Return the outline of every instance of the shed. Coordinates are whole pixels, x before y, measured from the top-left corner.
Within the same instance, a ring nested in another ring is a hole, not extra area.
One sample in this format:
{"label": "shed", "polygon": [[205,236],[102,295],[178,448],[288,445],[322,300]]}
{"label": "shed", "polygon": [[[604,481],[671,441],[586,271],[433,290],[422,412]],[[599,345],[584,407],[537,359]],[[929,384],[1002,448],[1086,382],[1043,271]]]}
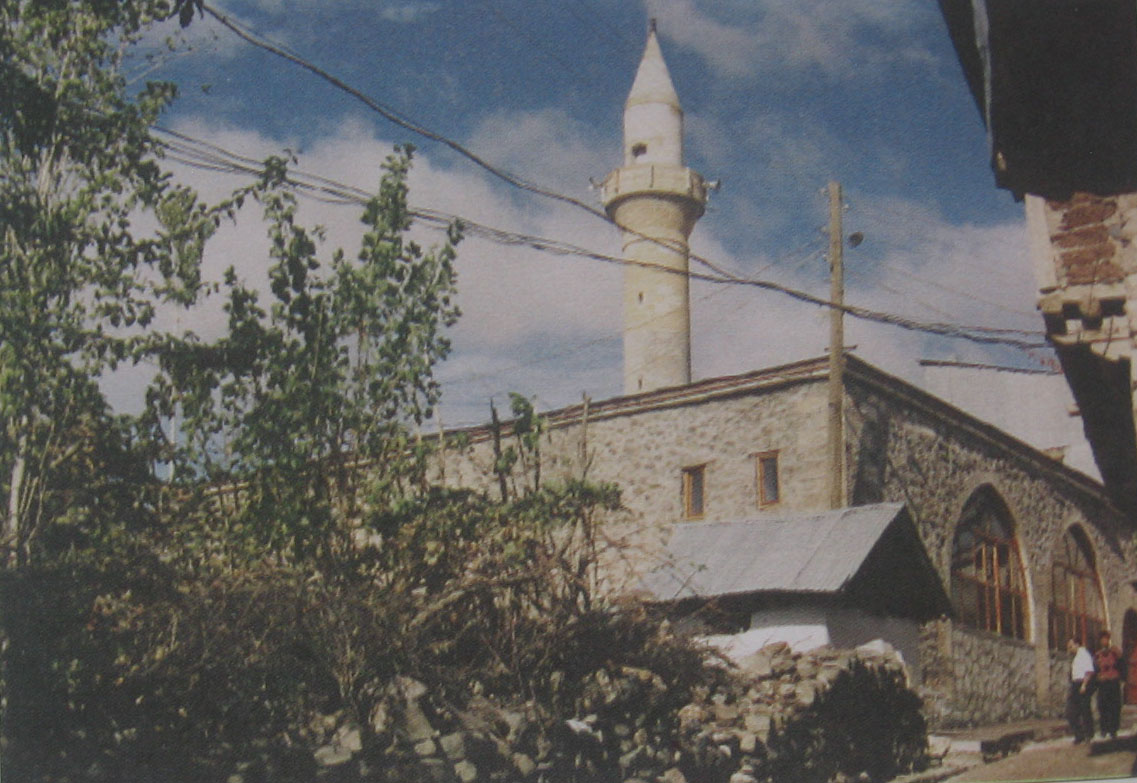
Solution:
{"label": "shed", "polygon": [[915,656],[912,647],[919,623],[950,614],[952,603],[903,503],[882,503],[800,515],[764,515],[745,520],[713,523],[690,522],[673,525],[668,545],[666,564],[646,576],[643,587],[653,600],[679,607],[717,605],[736,615],[749,614],[749,632],[764,642],[785,641],[799,648],[829,644],[852,646],[880,637]]}

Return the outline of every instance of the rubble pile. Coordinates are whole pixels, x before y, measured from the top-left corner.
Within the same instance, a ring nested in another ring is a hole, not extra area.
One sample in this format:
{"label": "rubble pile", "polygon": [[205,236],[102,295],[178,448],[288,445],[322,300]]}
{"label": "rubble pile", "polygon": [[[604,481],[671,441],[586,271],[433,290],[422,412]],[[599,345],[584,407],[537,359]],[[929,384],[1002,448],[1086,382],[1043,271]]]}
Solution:
{"label": "rubble pile", "polygon": [[656,672],[625,665],[601,668],[587,674],[572,703],[550,715],[548,704],[499,705],[481,695],[459,710],[437,704],[424,684],[401,678],[388,701],[372,715],[374,747],[365,748],[355,727],[340,725],[331,735],[335,740],[316,751],[317,779],[340,781],[431,781],[439,783],[753,783],[764,781],[802,781],[883,780],[924,767],[927,762],[926,730],[918,697],[908,688],[902,662],[890,651],[821,649],[797,654],[781,643],[764,648],[732,666],[718,666],[703,684],[678,695]]}

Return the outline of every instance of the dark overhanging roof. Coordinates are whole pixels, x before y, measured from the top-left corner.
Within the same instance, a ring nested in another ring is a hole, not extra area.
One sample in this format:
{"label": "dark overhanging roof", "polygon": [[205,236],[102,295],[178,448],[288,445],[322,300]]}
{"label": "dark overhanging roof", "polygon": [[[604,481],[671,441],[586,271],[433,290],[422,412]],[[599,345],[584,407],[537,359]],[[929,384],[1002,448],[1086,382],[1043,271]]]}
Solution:
{"label": "dark overhanging roof", "polygon": [[679,523],[673,526],[668,548],[668,563],[645,577],[643,588],[657,601],[793,594],[829,597],[877,613],[924,620],[950,613],[950,601],[907,512],[901,503],[883,503],[809,514],[765,515],[740,521]]}
{"label": "dark overhanging roof", "polygon": [[1085,191],[1104,195],[1137,190],[1137,2],[1128,0],[938,0],[966,79],[987,127],[992,166],[998,186],[1011,190],[1018,197],[1029,192],[1051,198],[1067,198],[1072,191]]}

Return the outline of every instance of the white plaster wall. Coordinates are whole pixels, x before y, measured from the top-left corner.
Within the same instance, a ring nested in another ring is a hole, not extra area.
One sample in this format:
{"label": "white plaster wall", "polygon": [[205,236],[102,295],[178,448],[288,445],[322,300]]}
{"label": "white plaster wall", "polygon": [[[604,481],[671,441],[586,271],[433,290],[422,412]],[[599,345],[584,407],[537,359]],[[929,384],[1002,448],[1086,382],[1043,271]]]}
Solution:
{"label": "white plaster wall", "polygon": [[719,649],[730,658],[737,660],[743,658],[772,643],[785,642],[796,652],[806,651],[829,644],[829,633],[826,623],[826,610],[822,607],[801,607],[764,610],[752,614],[750,629],[740,634],[711,636],[705,640]]}
{"label": "white plaster wall", "polygon": [[804,652],[826,645],[841,649],[852,649],[883,640],[900,655],[907,668],[910,682],[919,682],[921,674],[919,663],[919,625],[911,620],[876,616],[854,609],[815,607],[795,607],[763,610],[752,613],[750,629],[742,633],[710,636],[704,639],[733,660],[740,660],[770,644],[781,642],[787,643],[794,652]]}
{"label": "white plaster wall", "polygon": [[920,629],[916,622],[902,618],[874,616],[857,609],[831,609],[828,615],[828,626],[831,643],[836,648],[855,648],[880,639],[888,643],[901,657],[908,671],[910,682],[917,683],[921,681],[922,673],[920,666],[919,649]]}

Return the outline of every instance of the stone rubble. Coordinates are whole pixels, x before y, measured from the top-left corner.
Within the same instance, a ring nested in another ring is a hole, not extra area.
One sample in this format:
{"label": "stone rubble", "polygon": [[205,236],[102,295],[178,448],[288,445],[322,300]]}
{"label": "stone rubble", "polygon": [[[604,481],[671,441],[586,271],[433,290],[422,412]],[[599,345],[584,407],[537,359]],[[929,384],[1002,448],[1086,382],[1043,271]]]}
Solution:
{"label": "stone rubble", "polygon": [[676,709],[672,688],[651,670],[627,666],[598,670],[586,675],[574,718],[553,718],[533,704],[494,705],[488,697],[477,697],[460,712],[434,708],[426,685],[404,679],[395,684],[392,701],[372,715],[376,746],[365,751],[359,728],[341,719],[314,754],[318,781],[430,781],[434,783],[704,783],[758,783],[787,780],[826,781],[882,780],[924,768],[928,758],[927,734],[918,699],[907,687],[903,663],[890,651],[820,649],[798,654],[782,643],[763,648],[732,667],[723,663],[713,686],[696,686],[693,699]]}

